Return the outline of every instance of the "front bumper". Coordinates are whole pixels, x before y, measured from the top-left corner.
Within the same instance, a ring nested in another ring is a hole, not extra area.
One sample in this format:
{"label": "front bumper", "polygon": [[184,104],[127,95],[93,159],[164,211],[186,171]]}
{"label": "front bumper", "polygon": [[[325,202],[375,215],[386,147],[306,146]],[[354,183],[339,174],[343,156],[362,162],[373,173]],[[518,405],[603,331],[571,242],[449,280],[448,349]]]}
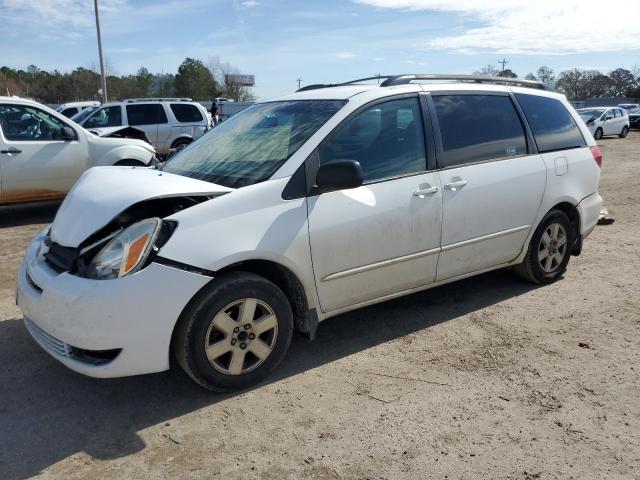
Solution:
{"label": "front bumper", "polygon": [[42,232],[30,243],[18,275],[17,303],[24,315],[26,325],[33,338],[51,355],[72,370],[94,377],[116,377],[158,372],[169,368],[170,341],[175,323],[185,306],[197,291],[210,281],[210,277],[154,263],[133,275],[113,280],[93,280],[58,272],[50,267],[38,253],[44,237]]}

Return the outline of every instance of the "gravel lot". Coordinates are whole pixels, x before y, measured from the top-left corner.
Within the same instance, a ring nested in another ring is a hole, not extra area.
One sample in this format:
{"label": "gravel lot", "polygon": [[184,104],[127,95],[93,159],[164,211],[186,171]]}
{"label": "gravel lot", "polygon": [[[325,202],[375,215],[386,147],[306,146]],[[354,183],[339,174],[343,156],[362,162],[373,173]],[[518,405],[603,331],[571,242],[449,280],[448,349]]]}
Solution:
{"label": "gravel lot", "polygon": [[432,478],[451,479],[640,479],[640,197],[640,132],[632,132],[627,139],[602,139],[604,163],[600,190],[616,223],[595,228],[580,257],[572,257],[566,277],[555,284],[537,288],[516,278],[508,271],[498,271],[331,319],[321,325],[314,343],[297,336],[283,365],[268,382],[248,391],[230,395],[211,394],[198,387],[176,368],[163,374],[112,380],[89,379],[69,371],[43,352],[28,336],[14,302],[15,275],[28,241],[54,215],[55,206],[0,208],[0,479],[7,480],[37,476],[44,478],[118,479],[127,478],[404,479]]}

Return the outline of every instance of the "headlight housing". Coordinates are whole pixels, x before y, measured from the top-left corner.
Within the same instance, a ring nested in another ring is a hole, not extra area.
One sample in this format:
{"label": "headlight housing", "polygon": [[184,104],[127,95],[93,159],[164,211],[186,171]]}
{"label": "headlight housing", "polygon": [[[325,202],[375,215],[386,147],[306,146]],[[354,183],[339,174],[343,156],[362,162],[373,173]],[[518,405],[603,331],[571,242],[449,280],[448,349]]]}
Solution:
{"label": "headlight housing", "polygon": [[134,224],[126,228],[107,243],[95,256],[87,266],[86,275],[89,278],[105,280],[118,278],[134,273],[142,268],[150,254],[160,231],[162,223],[161,218],[149,218]]}

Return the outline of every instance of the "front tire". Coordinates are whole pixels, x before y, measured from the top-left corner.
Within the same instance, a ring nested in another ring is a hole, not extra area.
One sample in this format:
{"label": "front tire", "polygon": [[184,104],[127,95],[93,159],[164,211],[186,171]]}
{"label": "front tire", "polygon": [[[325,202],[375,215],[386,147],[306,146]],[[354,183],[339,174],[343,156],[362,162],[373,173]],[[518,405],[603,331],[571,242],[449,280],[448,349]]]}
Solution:
{"label": "front tire", "polygon": [[114,166],[134,166],[145,167],[148,166],[144,163],[138,160],[130,159],[124,159],[115,163]]}
{"label": "front tire", "polygon": [[596,140],[600,140],[603,136],[603,132],[602,128],[597,128],[594,134],[594,139]]}
{"label": "front tire", "polygon": [[530,282],[538,284],[545,284],[554,282],[565,272],[571,255],[571,251],[575,236],[572,225],[567,215],[563,211],[554,209],[547,213],[540,223],[531,239],[524,261],[514,268],[519,275]]}
{"label": "front tire", "polygon": [[173,349],[179,364],[190,377],[205,388],[214,391],[226,391],[242,388],[259,382],[282,361],[290,344],[293,331],[293,315],[287,298],[277,286],[264,278],[251,273],[231,272],[220,277],[198,294],[182,314],[173,337]]}
{"label": "front tire", "polygon": [[624,138],[628,135],[629,129],[627,126],[624,126],[620,134],[619,133],[619,138]]}

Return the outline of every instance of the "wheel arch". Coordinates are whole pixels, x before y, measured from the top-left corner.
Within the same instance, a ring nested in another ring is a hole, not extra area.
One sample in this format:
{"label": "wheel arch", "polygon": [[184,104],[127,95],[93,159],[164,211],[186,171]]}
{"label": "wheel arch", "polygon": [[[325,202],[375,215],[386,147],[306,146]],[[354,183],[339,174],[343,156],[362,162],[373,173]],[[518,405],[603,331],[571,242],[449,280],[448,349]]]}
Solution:
{"label": "wheel arch", "polygon": [[217,272],[219,274],[232,271],[237,271],[253,273],[263,277],[270,281],[283,291],[290,304],[294,318],[294,326],[296,330],[314,339],[318,320],[314,310],[310,310],[306,292],[300,279],[289,269],[281,264],[271,260],[257,259],[252,259],[238,262],[225,267]]}
{"label": "wheel arch", "polygon": [[194,140],[194,138],[188,135],[184,134],[177,138],[172,141],[170,149],[171,148],[176,148],[176,146],[180,143],[185,142],[188,144],[192,143]]}

